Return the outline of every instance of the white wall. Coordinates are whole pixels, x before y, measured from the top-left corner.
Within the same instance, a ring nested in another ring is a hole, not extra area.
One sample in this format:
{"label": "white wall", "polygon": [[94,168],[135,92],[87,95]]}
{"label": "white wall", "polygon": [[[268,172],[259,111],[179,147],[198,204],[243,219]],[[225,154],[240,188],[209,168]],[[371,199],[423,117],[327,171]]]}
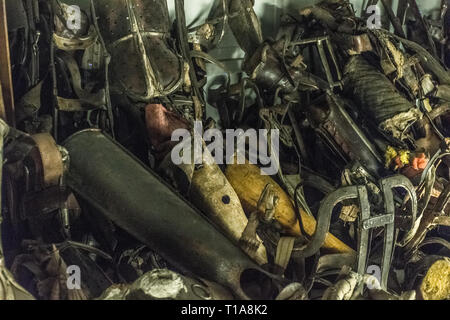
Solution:
{"label": "white wall", "polygon": [[[264,22],[266,30],[275,29],[279,21],[279,18],[282,14],[292,10],[297,10],[300,8],[319,2],[319,0],[255,0],[255,10],[257,14]],[[204,21],[208,15],[215,2],[220,0],[185,0],[185,7],[187,20],[188,24],[196,20],[200,21]],[[434,8],[439,8],[441,0],[417,0],[418,5],[422,11],[422,12],[427,13]],[[91,0],[60,0],[69,4],[78,4],[86,8]],[[359,12],[367,1],[368,0],[350,0],[354,5],[355,9]],[[173,0],[167,0],[170,12],[174,17],[174,9]],[[398,0],[393,0],[393,7],[396,8],[398,4]]]}
{"label": "white wall", "polygon": [[[273,36],[278,27],[282,15],[288,12],[298,11],[301,8],[319,2],[319,0],[255,0],[255,10],[262,23],[264,36]],[[214,5],[222,0],[185,0],[185,6],[187,25],[192,24],[197,25],[205,21]],[[221,57],[234,58],[242,56],[242,52],[236,49],[237,45],[232,36],[227,36],[221,46],[222,50],[215,52]],[[423,13],[427,13],[434,8],[439,8],[441,0],[416,0]],[[359,14],[367,1],[367,0],[351,0],[355,9]],[[71,4],[79,4],[86,8],[90,0],[60,0]],[[169,8],[172,18],[174,18],[174,0],[167,0]],[[392,0],[394,11],[398,5],[398,0]]]}
{"label": "white wall", "polygon": [[[260,19],[262,24],[263,33],[265,37],[274,36],[279,24],[281,16],[286,13],[298,11],[301,8],[320,2],[319,0],[255,0],[255,9],[256,13]],[[185,7],[187,24],[197,25],[202,22],[205,21],[214,4],[221,0],[185,0]],[[218,49],[212,53],[219,59],[238,59],[243,57],[243,53],[238,47],[232,35],[229,32]],[[423,13],[429,13],[431,9],[439,8],[441,0],[418,0],[417,2]],[[358,15],[362,11],[366,4],[367,0],[351,0]],[[168,4],[171,15],[174,19],[174,0],[168,0]],[[393,8],[395,12],[398,5],[398,0],[393,0]],[[383,5],[379,4],[380,8]]]}
{"label": "white wall", "polygon": [[[320,2],[319,0],[255,0],[255,5],[254,7],[257,14],[263,22],[265,31],[275,30],[279,22],[279,18],[282,14],[308,6]],[[219,0],[185,0],[185,6],[187,22],[188,24],[196,20],[201,21],[205,20],[214,3]],[[426,14],[431,10],[435,8],[439,8],[441,0],[417,0],[418,5],[422,12]],[[351,0],[354,6],[355,10],[359,13],[365,5],[368,0]],[[173,0],[168,0],[169,9],[173,16],[174,9]],[[398,5],[398,0],[393,0],[393,7],[395,12]]]}

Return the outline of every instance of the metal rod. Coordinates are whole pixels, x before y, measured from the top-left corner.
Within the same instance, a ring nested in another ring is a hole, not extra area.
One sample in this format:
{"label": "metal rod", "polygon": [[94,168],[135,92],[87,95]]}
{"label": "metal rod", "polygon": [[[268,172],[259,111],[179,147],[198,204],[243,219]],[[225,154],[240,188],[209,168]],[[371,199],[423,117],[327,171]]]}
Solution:
{"label": "metal rod", "polygon": [[403,38],[406,38],[406,34],[404,32],[402,25],[400,21],[394,13],[391,6],[391,2],[387,0],[381,0],[382,3],[387,13],[397,35]]}

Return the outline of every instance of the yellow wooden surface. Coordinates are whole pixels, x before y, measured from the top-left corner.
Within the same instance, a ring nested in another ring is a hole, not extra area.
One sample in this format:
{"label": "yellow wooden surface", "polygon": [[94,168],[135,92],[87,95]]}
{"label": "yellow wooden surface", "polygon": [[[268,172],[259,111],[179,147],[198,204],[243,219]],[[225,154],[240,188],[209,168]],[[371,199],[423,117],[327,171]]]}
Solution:
{"label": "yellow wooden surface", "polygon": [[[245,212],[249,213],[257,210],[257,204],[262,192],[267,184],[272,184],[279,198],[279,201],[275,211],[275,219],[285,228],[285,232],[292,236],[301,236],[299,223],[296,217],[295,208],[291,199],[286,193],[271,177],[261,175],[259,167],[249,164],[241,165],[235,164],[227,167],[226,172],[226,176],[238,195]],[[331,234],[328,234],[323,247],[329,251],[335,253],[354,253],[353,249]],[[302,210],[300,212],[305,231],[310,236],[314,233],[317,221]]]}

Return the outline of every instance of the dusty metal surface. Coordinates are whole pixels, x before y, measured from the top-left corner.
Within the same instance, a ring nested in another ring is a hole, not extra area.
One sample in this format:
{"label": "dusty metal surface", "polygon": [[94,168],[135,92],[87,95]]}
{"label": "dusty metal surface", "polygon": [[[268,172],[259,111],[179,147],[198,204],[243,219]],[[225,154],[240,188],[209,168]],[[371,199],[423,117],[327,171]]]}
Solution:
{"label": "dusty metal surface", "polygon": [[[248,269],[262,270],[247,257],[215,228],[202,217],[200,213],[175,193],[153,173],[145,168],[121,147],[98,131],[88,130],[76,134],[64,143],[71,156],[67,183],[73,190],[113,222],[133,235],[159,253],[172,264],[186,271],[190,271],[229,287],[236,294],[243,298],[247,298],[240,285],[241,273]],[[91,157],[84,157],[86,151]]]}

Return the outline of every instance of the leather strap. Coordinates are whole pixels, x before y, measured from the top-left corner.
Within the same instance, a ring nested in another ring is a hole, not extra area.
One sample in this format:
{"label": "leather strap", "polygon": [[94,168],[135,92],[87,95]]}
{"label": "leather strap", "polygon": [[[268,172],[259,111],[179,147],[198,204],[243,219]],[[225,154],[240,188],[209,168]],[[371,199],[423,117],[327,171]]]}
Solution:
{"label": "leather strap", "polygon": [[98,107],[104,106],[106,103],[106,94],[104,89],[103,89],[96,93],[91,93],[83,89],[81,83],[81,77],[79,68],[77,63],[74,57],[70,54],[66,52],[61,52],[59,55],[66,65],[71,77],[72,81],[73,88],[76,94],[80,101]]}

